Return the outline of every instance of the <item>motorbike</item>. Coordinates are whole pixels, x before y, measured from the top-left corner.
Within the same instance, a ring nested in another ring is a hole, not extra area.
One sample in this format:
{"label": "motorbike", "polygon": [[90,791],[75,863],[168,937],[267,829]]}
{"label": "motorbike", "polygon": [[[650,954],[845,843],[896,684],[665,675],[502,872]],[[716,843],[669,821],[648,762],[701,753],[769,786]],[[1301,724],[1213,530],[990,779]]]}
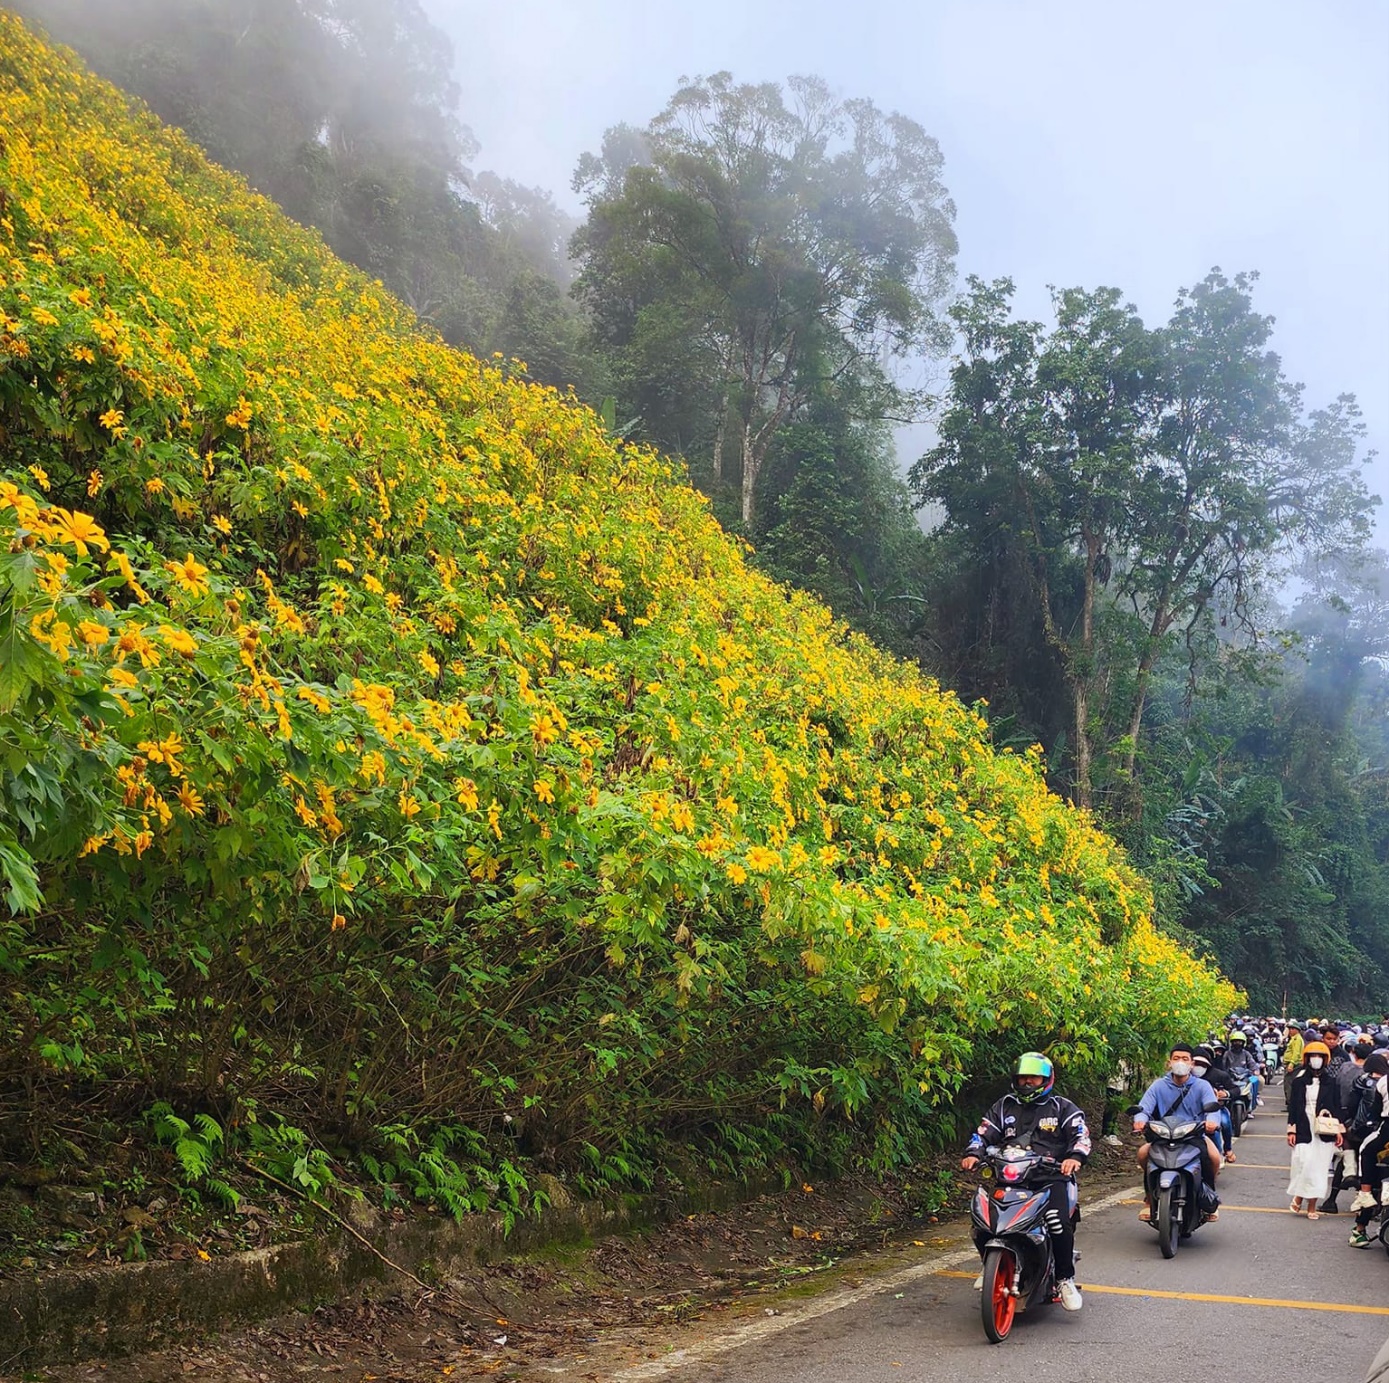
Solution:
{"label": "motorbike", "polygon": [[[1214,1190],[1205,1184],[1202,1168],[1203,1145],[1206,1132],[1203,1120],[1176,1123],[1153,1118],[1147,1125],[1149,1153],[1145,1176],[1145,1194],[1152,1209],[1150,1223],[1157,1232],[1162,1255],[1166,1260],[1175,1257],[1180,1241],[1190,1237],[1219,1205]],[[1212,1102],[1206,1105],[1206,1113],[1215,1113],[1220,1106]]]}
{"label": "motorbike", "polygon": [[1233,1136],[1237,1138],[1241,1135],[1242,1127],[1252,1116],[1252,1082],[1247,1074],[1236,1074],[1227,1107],[1231,1118]]}
{"label": "motorbike", "polygon": [[984,1332],[991,1343],[1000,1343],[1008,1336],[1017,1313],[1058,1300],[1052,1246],[1044,1215],[1050,1186],[1060,1178],[1060,1162],[1028,1148],[1011,1146],[986,1150],[980,1157],[993,1172],[995,1186],[980,1185],[970,1208],[976,1241],[983,1259],[981,1311]]}

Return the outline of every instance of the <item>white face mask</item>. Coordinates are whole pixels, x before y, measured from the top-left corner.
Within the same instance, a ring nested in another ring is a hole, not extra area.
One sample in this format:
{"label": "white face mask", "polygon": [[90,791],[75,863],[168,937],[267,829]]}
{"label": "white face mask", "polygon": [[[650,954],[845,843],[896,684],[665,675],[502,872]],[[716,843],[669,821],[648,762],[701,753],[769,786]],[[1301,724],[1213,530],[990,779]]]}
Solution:
{"label": "white face mask", "polygon": [[1175,1060],[1170,1063],[1170,1069],[1172,1075],[1179,1077],[1184,1077],[1190,1074],[1192,1069],[1192,1065],[1189,1061],[1181,1060]]}
{"label": "white face mask", "polygon": [[1323,1058],[1319,1056],[1313,1056],[1308,1059],[1308,1064],[1311,1069],[1316,1070],[1320,1070],[1323,1065]]}

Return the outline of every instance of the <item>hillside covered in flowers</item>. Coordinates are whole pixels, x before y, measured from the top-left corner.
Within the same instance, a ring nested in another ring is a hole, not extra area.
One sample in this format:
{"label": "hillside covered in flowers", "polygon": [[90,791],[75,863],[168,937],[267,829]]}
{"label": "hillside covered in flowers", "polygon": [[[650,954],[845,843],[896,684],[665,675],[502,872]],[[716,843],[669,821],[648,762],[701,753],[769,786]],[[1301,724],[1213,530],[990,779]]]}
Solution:
{"label": "hillside covered in flowers", "polygon": [[518,1193],[512,1151],[604,1181],[635,1175],[667,1137],[764,1152],[837,1129],[892,1161],[919,1150],[960,1081],[1026,1046],[1048,1047],[1074,1074],[1198,1031],[1234,1002],[1232,989],[1150,925],[1148,890],[1111,841],[1045,787],[1038,758],[994,751],[982,715],[832,621],[822,607],[755,574],[671,461],[612,440],[598,417],[500,362],[480,362],[431,338],[401,305],[139,107],[0,13],[0,874],[6,890],[0,932],[0,1081],[34,1116],[76,1093],[132,1116],[155,1105],[333,1151],[432,1148],[453,1167],[507,1156],[469,1205]]}

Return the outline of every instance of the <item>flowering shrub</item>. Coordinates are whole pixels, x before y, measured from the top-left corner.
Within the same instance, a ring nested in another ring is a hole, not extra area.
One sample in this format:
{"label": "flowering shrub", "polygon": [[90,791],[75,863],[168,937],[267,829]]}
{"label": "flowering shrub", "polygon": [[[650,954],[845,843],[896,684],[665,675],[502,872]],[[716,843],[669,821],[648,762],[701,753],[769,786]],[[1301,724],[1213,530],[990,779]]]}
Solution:
{"label": "flowering shrub", "polygon": [[1197,1032],[1234,1003],[1231,988],[1150,925],[1148,891],[1109,839],[1045,788],[1037,758],[994,752],[982,716],[832,621],[822,607],[755,574],[668,460],[612,441],[595,415],[499,363],[480,363],[431,339],[400,305],[149,115],[0,12],[0,863],[10,915],[0,932],[4,1080],[37,1092],[71,1086],[241,1110],[271,1106],[351,1138],[409,1121],[507,1129],[529,1152],[566,1164],[631,1136],[830,1113],[873,1132],[883,1157],[904,1156],[989,1038],[989,1052],[1048,1046],[1073,1070],[1151,1051],[1173,1032]]}

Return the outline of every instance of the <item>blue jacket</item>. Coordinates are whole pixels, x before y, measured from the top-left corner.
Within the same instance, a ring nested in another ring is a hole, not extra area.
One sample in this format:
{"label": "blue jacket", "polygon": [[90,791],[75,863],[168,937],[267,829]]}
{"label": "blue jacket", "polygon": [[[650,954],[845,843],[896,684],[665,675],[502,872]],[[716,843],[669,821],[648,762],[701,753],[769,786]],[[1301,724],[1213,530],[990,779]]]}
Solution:
{"label": "blue jacket", "polygon": [[1194,1120],[1203,1123],[1209,1117],[1203,1107],[1208,1103],[1215,1103],[1215,1091],[1205,1079],[1191,1074],[1180,1086],[1168,1072],[1152,1083],[1140,1102],[1135,1124],[1143,1127],[1152,1118],[1162,1116],[1167,1123],[1178,1123]]}

